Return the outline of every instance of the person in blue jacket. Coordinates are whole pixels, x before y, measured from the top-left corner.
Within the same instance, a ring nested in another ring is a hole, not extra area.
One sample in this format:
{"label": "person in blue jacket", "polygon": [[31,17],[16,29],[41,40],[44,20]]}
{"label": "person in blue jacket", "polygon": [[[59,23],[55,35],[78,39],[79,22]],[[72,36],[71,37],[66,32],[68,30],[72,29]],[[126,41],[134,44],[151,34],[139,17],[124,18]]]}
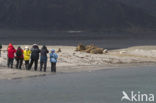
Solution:
{"label": "person in blue jacket", "polygon": [[56,54],[54,49],[52,49],[50,55],[51,68],[51,72],[56,72],[56,62],[57,64],[58,55]]}

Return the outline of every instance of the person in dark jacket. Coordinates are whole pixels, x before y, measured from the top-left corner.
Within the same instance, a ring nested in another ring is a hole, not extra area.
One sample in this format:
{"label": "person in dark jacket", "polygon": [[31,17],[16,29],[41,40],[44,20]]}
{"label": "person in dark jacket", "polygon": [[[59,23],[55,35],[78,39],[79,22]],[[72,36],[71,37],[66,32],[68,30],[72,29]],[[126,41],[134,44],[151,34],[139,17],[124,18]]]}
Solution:
{"label": "person in dark jacket", "polygon": [[29,66],[29,70],[30,70],[34,62],[35,62],[34,70],[37,71],[38,63],[39,56],[40,50],[37,44],[36,45],[35,43],[31,49],[31,61]]}
{"label": "person in dark jacket", "polygon": [[23,55],[23,49],[19,46],[17,49],[16,54],[16,58],[17,64],[16,65],[16,69],[21,69],[21,67],[23,63],[24,56]]}
{"label": "person in dark jacket", "polygon": [[8,58],[8,64],[7,62],[8,66],[9,68],[11,64],[11,68],[13,68],[13,63],[16,51],[16,50],[11,43],[10,43],[8,47],[8,56],[7,54]]}
{"label": "person in dark jacket", "polygon": [[1,58],[1,54],[2,44],[0,44],[0,56]]}
{"label": "person in dark jacket", "polygon": [[49,53],[49,52],[46,46],[44,44],[41,50],[40,63],[40,71],[42,71],[42,68],[44,64],[44,72],[46,72],[47,62],[47,53]]}

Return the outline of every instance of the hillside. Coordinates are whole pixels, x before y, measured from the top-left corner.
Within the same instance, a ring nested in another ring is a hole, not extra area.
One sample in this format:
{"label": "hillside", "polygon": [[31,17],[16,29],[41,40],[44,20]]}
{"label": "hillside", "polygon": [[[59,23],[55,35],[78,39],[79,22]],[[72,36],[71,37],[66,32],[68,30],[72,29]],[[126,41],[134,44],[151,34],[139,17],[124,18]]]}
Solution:
{"label": "hillside", "polygon": [[88,29],[102,30],[109,29],[122,29],[134,27],[147,28],[155,27],[156,23],[155,17],[154,17],[139,9],[134,8],[136,7],[131,7],[119,2],[111,0],[66,0],[68,1],[62,0],[0,0],[0,26],[3,27],[10,27],[37,28],[48,28],[56,30],[65,29]]}
{"label": "hillside", "polygon": [[156,0],[116,0],[119,1],[127,5],[133,6],[134,7],[141,8],[141,9],[146,11],[147,12],[148,12],[152,15],[156,16]]}

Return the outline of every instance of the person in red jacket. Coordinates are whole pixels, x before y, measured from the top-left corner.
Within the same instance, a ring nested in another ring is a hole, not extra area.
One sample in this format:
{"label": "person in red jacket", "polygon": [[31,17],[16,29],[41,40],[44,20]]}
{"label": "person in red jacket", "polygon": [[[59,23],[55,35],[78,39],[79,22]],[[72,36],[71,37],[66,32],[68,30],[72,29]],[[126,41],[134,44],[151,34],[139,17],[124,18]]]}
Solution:
{"label": "person in red jacket", "polygon": [[24,56],[23,53],[23,49],[19,46],[17,49],[16,54],[16,58],[17,64],[16,65],[16,69],[21,69],[21,67],[23,63]]}
{"label": "person in red jacket", "polygon": [[11,43],[10,43],[8,47],[8,66],[9,68],[11,64],[11,68],[13,68],[13,63],[15,55],[14,57],[14,55],[16,51],[16,50]]}

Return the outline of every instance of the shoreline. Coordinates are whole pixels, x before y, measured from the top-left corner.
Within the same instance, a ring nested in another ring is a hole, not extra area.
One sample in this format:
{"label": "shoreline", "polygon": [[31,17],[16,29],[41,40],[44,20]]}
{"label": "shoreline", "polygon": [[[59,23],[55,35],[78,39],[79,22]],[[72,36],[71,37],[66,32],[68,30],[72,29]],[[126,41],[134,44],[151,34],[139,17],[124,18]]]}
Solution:
{"label": "shoreline", "polygon": [[[79,66],[59,67],[58,66],[57,71],[56,73],[51,73],[50,70],[49,66],[47,69],[48,69],[47,72],[41,72],[38,70],[39,71],[30,70],[30,71],[23,69],[24,70],[20,70],[13,68],[13,69],[5,67],[0,67],[0,80],[12,80],[21,79],[32,78],[46,76],[51,75],[55,75],[65,73],[73,73],[88,72],[92,72],[102,70],[108,70],[123,69],[134,68],[139,67],[137,68],[146,67],[155,67],[156,65],[156,64],[152,63],[143,63],[139,64],[133,63],[133,65],[131,64],[122,64],[108,65],[104,65],[92,66],[94,65],[86,66]],[[62,71],[62,67],[63,69],[65,71]]]}
{"label": "shoreline", "polygon": [[[76,47],[72,46],[47,46],[49,50],[53,48],[57,50],[60,48],[61,48],[62,52],[58,53],[59,57],[57,65],[57,72],[60,73],[82,72],[85,71],[90,72],[98,70],[106,69],[125,68],[131,67],[150,66],[156,66],[156,46],[141,46],[125,48],[126,49],[109,50],[108,53],[102,54],[91,54],[83,52],[77,52],[75,51]],[[2,57],[0,57],[0,80],[5,79],[20,79],[24,78],[42,76],[52,74],[56,74],[50,72],[50,64],[48,59],[47,67],[47,71],[46,73],[42,72],[39,72],[39,67],[38,65],[38,70],[37,72],[32,70],[30,71],[23,70],[9,69],[6,67],[7,61],[7,53],[3,51],[2,53]],[[4,50],[8,47],[5,45],[3,45],[3,50]],[[20,46],[23,48],[24,46],[25,45]],[[18,45],[15,45],[15,49],[17,46]],[[14,60],[14,64],[16,63]],[[22,68],[24,69],[24,65]],[[31,47],[30,45],[27,46]]]}

